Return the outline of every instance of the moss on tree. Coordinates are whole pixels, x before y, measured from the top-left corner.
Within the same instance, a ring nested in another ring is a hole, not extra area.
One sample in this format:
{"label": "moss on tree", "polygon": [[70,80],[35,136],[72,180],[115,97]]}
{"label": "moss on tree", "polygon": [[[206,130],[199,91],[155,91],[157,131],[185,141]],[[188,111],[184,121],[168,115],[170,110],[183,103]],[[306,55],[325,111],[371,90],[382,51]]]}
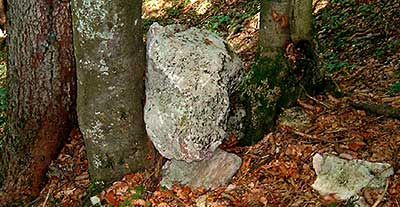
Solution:
{"label": "moss on tree", "polygon": [[301,91],[296,76],[292,72],[287,60],[282,49],[274,59],[267,57],[261,57],[259,54],[256,58],[256,62],[252,65],[251,69],[244,78],[239,87],[239,102],[246,109],[245,132],[245,137],[242,141],[242,144],[253,144],[262,139],[264,133],[270,130],[274,127],[277,116],[281,110],[282,107],[286,107],[292,104],[297,98]]}

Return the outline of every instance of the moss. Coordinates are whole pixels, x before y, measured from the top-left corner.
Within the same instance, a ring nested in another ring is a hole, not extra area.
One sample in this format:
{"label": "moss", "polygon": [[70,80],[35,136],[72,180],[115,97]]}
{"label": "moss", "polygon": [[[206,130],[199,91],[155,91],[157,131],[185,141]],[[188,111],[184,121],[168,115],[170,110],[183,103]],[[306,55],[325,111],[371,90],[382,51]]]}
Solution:
{"label": "moss", "polygon": [[241,144],[248,145],[254,144],[263,138],[264,134],[273,128],[278,115],[282,107],[291,106],[301,92],[296,76],[290,71],[291,69],[285,58],[283,51],[279,51],[274,59],[267,57],[261,57],[259,54],[256,58],[256,62],[252,65],[251,70],[242,81],[239,88],[239,102],[246,108],[245,129],[245,138],[241,140]]}

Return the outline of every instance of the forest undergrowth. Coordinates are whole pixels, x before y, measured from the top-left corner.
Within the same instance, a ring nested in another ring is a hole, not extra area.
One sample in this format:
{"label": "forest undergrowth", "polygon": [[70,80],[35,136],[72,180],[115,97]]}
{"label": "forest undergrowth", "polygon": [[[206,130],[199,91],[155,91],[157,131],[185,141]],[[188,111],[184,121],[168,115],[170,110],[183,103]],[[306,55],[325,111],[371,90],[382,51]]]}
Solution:
{"label": "forest undergrowth", "polygon": [[[222,146],[225,150],[235,153],[243,159],[242,167],[228,185],[207,192],[203,189],[193,189],[183,186],[175,186],[171,191],[158,185],[159,171],[125,175],[123,179],[108,185],[90,180],[82,137],[78,130],[73,131],[57,160],[53,161],[48,173],[49,181],[32,206],[90,206],[90,197],[97,196],[105,206],[248,206],[252,207],[265,206],[353,206],[352,202],[337,201],[331,196],[320,196],[311,186],[317,177],[312,166],[312,157],[317,153],[330,153],[346,159],[361,159],[376,162],[385,162],[392,165],[395,173],[389,180],[387,189],[364,189],[360,193],[371,206],[377,203],[381,206],[400,206],[400,34],[399,26],[400,22],[400,1],[358,0],[317,0],[314,4],[315,28],[315,46],[320,58],[320,66],[325,68],[342,92],[343,96],[337,97],[330,91],[314,96],[308,96],[298,100],[298,105],[304,109],[312,124],[304,129],[295,129],[279,125],[274,132],[266,134],[263,140],[253,146],[239,146],[235,137],[230,137]],[[245,63],[246,71],[254,61],[258,36],[259,1],[251,0],[205,0],[201,1],[173,0],[145,0],[143,10],[144,25],[147,30],[151,22],[158,22],[162,25],[178,23],[205,28],[225,37]],[[0,115],[4,116],[2,107],[4,82],[0,81]]]}

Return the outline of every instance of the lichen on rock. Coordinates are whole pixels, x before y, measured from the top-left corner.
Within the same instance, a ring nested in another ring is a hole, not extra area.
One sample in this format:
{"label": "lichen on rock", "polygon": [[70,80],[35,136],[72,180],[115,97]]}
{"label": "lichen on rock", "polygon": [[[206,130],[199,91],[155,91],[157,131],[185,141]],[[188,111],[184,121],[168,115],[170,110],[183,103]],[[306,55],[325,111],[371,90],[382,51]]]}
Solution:
{"label": "lichen on rock", "polygon": [[377,188],[381,188],[385,186],[385,180],[394,173],[393,169],[389,164],[383,163],[374,163],[362,160],[345,160],[332,155],[324,155],[316,154],[313,158],[313,166],[318,176],[312,187],[318,191],[323,195],[334,195],[337,199],[344,200],[350,199],[351,197],[356,195],[362,188],[366,187]]}
{"label": "lichen on rock", "polygon": [[211,32],[196,28],[187,29],[180,25],[171,25],[163,27],[155,23],[149,28],[147,48],[147,59],[148,67],[146,77],[146,94],[145,117],[146,129],[155,146],[165,158],[192,161],[210,158],[215,150],[228,135],[227,130],[227,122],[230,109],[230,95],[239,82],[242,72],[242,62],[229,48],[228,44],[221,38]]}

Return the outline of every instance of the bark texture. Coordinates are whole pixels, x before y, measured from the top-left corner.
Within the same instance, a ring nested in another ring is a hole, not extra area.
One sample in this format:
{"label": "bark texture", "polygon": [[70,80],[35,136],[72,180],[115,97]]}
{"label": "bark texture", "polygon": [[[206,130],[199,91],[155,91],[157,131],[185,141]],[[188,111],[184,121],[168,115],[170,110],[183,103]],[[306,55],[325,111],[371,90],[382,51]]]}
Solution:
{"label": "bark texture", "polygon": [[89,163],[89,174],[96,180],[112,181],[121,177],[126,173],[134,171],[139,171],[151,166],[150,154],[153,148],[145,133],[143,113],[144,84],[143,79],[145,64],[145,53],[143,41],[143,32],[141,20],[141,0],[132,1],[122,0],[100,0],[96,1],[86,0],[73,0],[74,47],[77,64],[78,86],[78,96],[77,105],[79,125],[84,137]]}
{"label": "bark texture", "polygon": [[265,133],[273,128],[277,117],[283,108],[287,107],[295,103],[297,99],[305,90],[314,90],[323,78],[323,74],[317,66],[312,44],[312,23],[311,0],[266,0],[261,2],[261,11],[259,45],[259,54],[251,70],[247,75],[242,83],[242,95],[241,100],[246,110],[247,117],[244,144],[252,144],[261,139]]}
{"label": "bark texture", "polygon": [[6,19],[7,7],[7,1],[5,0],[0,0],[0,28],[5,35],[6,27],[6,21],[7,17]]}
{"label": "bark texture", "polygon": [[0,198],[0,206],[19,201],[25,201],[38,194],[46,178],[45,173],[49,164],[58,154],[64,140],[68,135],[70,130],[76,123],[75,103],[76,99],[76,83],[75,66],[72,43],[72,28],[69,1],[53,1],[20,0],[16,1],[9,1],[9,8],[8,12],[9,24],[8,28],[9,56],[7,80],[8,84],[8,107],[7,134],[3,140],[0,157],[2,170],[5,174],[3,190],[6,196]]}
{"label": "bark texture", "polygon": [[259,40],[258,44],[260,48],[261,56],[267,57],[274,58],[284,47],[289,41],[290,35],[289,25],[290,5],[290,0],[270,1],[272,0],[262,0],[261,4]]}

